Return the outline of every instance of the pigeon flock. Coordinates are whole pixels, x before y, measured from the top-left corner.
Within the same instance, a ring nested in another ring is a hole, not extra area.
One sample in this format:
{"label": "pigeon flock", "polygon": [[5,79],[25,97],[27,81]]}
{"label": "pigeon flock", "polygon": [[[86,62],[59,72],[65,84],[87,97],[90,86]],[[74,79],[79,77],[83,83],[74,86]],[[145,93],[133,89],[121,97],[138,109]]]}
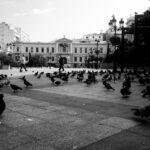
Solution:
{"label": "pigeon flock", "polygon": [[[141,97],[149,97],[150,95],[150,73],[145,70],[141,70],[136,73],[133,72],[133,70],[127,70],[122,73],[118,70],[115,74],[110,70],[104,70],[96,71],[98,70],[92,71],[87,71],[83,69],[84,70],[76,71],[70,71],[66,72],[64,71],[62,72],[56,71],[52,73],[46,73],[38,71],[34,72],[35,71],[32,71],[34,77],[40,80],[42,77],[46,77],[49,81],[49,83],[53,86],[65,86],[70,80],[74,79],[79,83],[84,84],[89,87],[90,87],[90,85],[98,84],[98,83],[102,84],[105,89],[114,93],[115,89],[112,85],[112,82],[114,85],[117,81],[122,82],[122,86],[120,90],[120,94],[123,98],[127,98],[132,95],[131,89],[132,83],[132,82],[136,82],[141,86],[143,86],[143,90],[138,94],[141,94]],[[20,87],[19,85],[11,83],[11,78],[9,78],[4,74],[0,74],[0,90],[4,87],[10,87],[14,93],[21,91],[24,87]],[[135,112],[134,113],[135,116],[139,116],[142,118],[148,118],[150,115],[150,105],[140,108],[136,108],[130,109]],[[29,82],[25,76],[17,78],[24,84],[25,90],[27,90],[32,87],[34,86],[30,81]],[[0,93],[0,116],[1,116],[6,107],[6,105],[3,99],[4,95]]]}

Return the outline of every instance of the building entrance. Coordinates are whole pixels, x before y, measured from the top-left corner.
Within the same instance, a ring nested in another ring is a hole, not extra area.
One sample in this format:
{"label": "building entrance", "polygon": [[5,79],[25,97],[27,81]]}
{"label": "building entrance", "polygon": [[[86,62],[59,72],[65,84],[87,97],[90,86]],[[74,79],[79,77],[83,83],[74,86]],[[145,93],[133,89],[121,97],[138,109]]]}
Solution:
{"label": "building entrance", "polygon": [[63,60],[64,64],[67,64],[67,58],[65,57],[63,57]]}

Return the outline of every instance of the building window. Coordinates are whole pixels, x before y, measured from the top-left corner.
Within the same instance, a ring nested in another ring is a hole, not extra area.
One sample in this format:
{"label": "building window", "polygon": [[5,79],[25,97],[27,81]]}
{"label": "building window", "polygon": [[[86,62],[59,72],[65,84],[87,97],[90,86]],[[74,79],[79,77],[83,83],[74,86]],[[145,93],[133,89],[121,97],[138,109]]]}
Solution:
{"label": "building window", "polygon": [[47,47],[47,53],[49,53],[49,47]]}
{"label": "building window", "polygon": [[88,50],[92,51],[92,47]]}
{"label": "building window", "polygon": [[101,46],[100,51],[100,53],[103,53],[103,48]]}
{"label": "building window", "polygon": [[33,53],[33,47],[31,47],[31,53]]}
{"label": "building window", "polygon": [[43,54],[44,52],[44,48],[42,46],[41,51]]}
{"label": "building window", "polygon": [[27,57],[26,55],[25,60],[28,61],[28,56]]}
{"label": "building window", "polygon": [[87,53],[87,48],[85,48],[85,53]]}
{"label": "building window", "polygon": [[82,48],[80,48],[80,53],[82,53]]}
{"label": "building window", "polygon": [[75,48],[75,53],[77,53],[77,48]]}
{"label": "building window", "polygon": [[36,47],[36,51],[38,54],[39,50],[38,47]]}
{"label": "building window", "polygon": [[77,62],[77,57],[74,57],[74,62]]}
{"label": "building window", "polygon": [[54,53],[54,47],[52,47],[52,53]]}
{"label": "building window", "polygon": [[54,61],[54,57],[52,57],[52,61]]}
{"label": "building window", "polygon": [[17,52],[19,52],[19,47],[17,47]]}
{"label": "building window", "polygon": [[15,56],[15,60],[18,61],[20,60],[20,56]]}
{"label": "building window", "polygon": [[26,47],[26,52],[28,52],[28,47]]}
{"label": "building window", "polygon": [[80,62],[82,62],[82,57],[80,57]]}

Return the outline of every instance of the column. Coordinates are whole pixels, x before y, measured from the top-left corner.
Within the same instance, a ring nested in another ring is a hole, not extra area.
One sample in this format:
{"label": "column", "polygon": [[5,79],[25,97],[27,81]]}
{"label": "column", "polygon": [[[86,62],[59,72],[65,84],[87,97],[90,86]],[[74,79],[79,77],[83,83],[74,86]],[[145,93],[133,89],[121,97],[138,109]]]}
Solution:
{"label": "column", "polygon": [[56,43],[56,53],[60,52],[59,51],[59,45],[60,44]]}
{"label": "column", "polygon": [[71,42],[70,44],[70,51],[71,55],[73,51],[73,46]]}

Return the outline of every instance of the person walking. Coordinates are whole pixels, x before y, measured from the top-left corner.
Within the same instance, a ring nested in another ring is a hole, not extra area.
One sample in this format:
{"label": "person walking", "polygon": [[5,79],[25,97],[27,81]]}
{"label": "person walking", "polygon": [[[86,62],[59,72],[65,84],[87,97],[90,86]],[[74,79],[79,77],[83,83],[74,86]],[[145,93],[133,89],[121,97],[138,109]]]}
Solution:
{"label": "person walking", "polygon": [[48,61],[48,68],[51,69],[51,57]]}
{"label": "person walking", "polygon": [[24,68],[25,71],[27,71],[26,66],[26,62],[24,54],[20,59],[21,64],[20,68],[20,72],[22,72],[22,68]]}
{"label": "person walking", "polygon": [[60,56],[59,61],[59,72],[61,72],[61,68],[63,72],[64,70],[64,61],[63,57]]}

